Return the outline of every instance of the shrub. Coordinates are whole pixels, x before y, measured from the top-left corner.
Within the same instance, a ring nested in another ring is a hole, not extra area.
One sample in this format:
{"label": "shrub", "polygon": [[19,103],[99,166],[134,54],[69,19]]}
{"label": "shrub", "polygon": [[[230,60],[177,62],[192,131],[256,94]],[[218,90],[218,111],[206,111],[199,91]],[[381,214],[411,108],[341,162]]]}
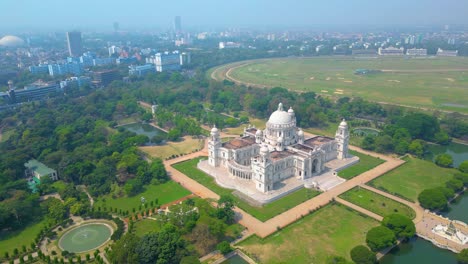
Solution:
{"label": "shrub", "polygon": [[219,243],[216,248],[224,255],[225,255],[229,253],[233,250],[230,245],[229,242],[225,241],[223,241]]}
{"label": "shrub", "polygon": [[366,240],[367,245],[374,251],[377,251],[391,246],[395,244],[396,240],[396,238],[394,232],[388,228],[384,226],[379,226],[373,228],[367,233]]}

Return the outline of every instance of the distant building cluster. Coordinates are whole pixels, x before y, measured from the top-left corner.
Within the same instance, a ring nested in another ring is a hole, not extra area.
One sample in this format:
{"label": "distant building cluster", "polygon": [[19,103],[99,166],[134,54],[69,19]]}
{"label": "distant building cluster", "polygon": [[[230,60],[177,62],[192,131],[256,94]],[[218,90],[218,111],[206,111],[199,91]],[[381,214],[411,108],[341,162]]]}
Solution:
{"label": "distant building cluster", "polygon": [[400,56],[404,55],[404,48],[402,47],[398,48],[394,47],[390,47],[386,48],[380,47],[378,50],[378,54],[382,56]]}
{"label": "distant building cluster", "polygon": [[179,53],[179,51],[175,51],[171,52],[167,52],[157,53],[147,58],[146,59],[146,65],[140,66],[129,66],[129,75],[134,75],[141,76],[151,72],[156,72],[177,71],[181,70],[181,67],[187,65],[191,63],[191,57],[190,53],[186,52]]}
{"label": "distant building cluster", "polygon": [[407,49],[406,54],[406,55],[411,56],[427,56],[427,49],[419,48],[421,49],[413,48],[411,49]]}
{"label": "distant building cluster", "polygon": [[437,51],[436,55],[439,56],[450,57],[454,57],[458,55],[458,50],[442,50],[440,47]]}
{"label": "distant building cluster", "polygon": [[241,44],[240,43],[232,42],[219,42],[219,49],[225,49],[240,48],[241,46]]}

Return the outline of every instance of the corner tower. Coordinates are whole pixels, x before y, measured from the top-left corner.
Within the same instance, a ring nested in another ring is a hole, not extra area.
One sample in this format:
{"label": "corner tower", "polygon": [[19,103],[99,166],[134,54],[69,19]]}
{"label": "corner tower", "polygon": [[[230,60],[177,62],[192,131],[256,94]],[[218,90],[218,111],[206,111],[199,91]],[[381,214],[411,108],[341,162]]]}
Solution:
{"label": "corner tower", "polygon": [[337,158],[341,160],[347,158],[348,154],[349,136],[349,131],[348,126],[345,120],[346,119],[343,119],[339,126],[337,131],[336,134],[335,139],[337,143]]}
{"label": "corner tower", "polygon": [[220,136],[218,129],[214,125],[210,133],[210,138],[208,143],[209,159],[209,164],[214,167],[218,167],[220,162],[220,157],[219,159],[221,143]]}

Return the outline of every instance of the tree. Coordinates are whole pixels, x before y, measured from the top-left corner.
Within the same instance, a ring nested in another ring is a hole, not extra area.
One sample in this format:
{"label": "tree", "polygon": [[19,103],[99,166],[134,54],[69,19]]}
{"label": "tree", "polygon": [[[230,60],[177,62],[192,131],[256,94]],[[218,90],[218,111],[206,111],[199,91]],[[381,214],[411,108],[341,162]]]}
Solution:
{"label": "tree", "polygon": [[457,255],[457,260],[459,264],[468,264],[468,249],[464,249],[459,253]]}
{"label": "tree", "polygon": [[219,199],[218,203],[217,214],[218,219],[222,219],[227,223],[233,222],[235,214],[233,210],[234,205],[234,201],[231,196],[223,195]]}
{"label": "tree", "polygon": [[462,162],[459,166],[459,170],[464,173],[468,173],[468,160],[466,160]]}
{"label": "tree", "polygon": [[446,182],[446,187],[453,190],[454,192],[458,192],[462,190],[463,190],[464,186],[464,182],[458,179],[454,178]]}
{"label": "tree", "polygon": [[166,225],[160,232],[156,233],[150,233],[143,236],[139,243],[136,251],[139,256],[139,263],[149,264],[152,263],[179,263],[182,257],[186,254],[185,243],[178,232],[174,226],[170,225]]}
{"label": "tree", "polygon": [[448,134],[444,131],[440,131],[434,135],[434,138],[437,144],[438,143],[444,145],[446,145],[450,143],[450,138]]}
{"label": "tree", "polygon": [[452,167],[453,161],[453,159],[451,155],[445,153],[443,154],[437,155],[435,159],[435,163],[439,166],[449,168],[447,167]]}
{"label": "tree", "polygon": [[462,181],[465,187],[468,187],[468,173],[456,173],[454,176],[455,179]]}
{"label": "tree", "polygon": [[329,258],[328,256],[326,263],[329,264],[354,264],[354,263],[349,261],[343,257],[339,256],[330,256]]}
{"label": "tree", "polygon": [[181,135],[181,131],[179,130],[180,129],[174,128],[170,130],[169,131],[167,134],[167,139],[171,141],[175,141],[178,140]]}
{"label": "tree", "polygon": [[419,157],[421,157],[424,153],[425,145],[423,141],[418,139],[417,140],[413,140],[408,147],[408,151],[413,154]]}
{"label": "tree", "polygon": [[448,200],[447,200],[446,196],[443,191],[439,188],[431,188],[433,189],[428,189],[424,190],[419,194],[418,199],[419,202],[422,207],[431,210],[442,210],[446,209]]}
{"label": "tree", "polygon": [[[108,253],[111,263],[124,263],[135,264],[139,263],[138,255],[136,251],[139,243],[139,238],[130,232],[123,236],[113,244],[111,246],[111,251]],[[95,256],[96,258],[96,253]]]}
{"label": "tree", "polygon": [[351,259],[357,264],[372,264],[377,263],[377,261],[376,254],[363,245],[359,245],[355,247],[350,251]]}
{"label": "tree", "polygon": [[395,233],[394,235],[393,231],[388,228],[384,226],[377,226],[379,227],[375,227],[368,231],[366,238],[366,242],[369,247],[374,251],[377,251],[391,246],[395,244],[396,240]]}
{"label": "tree", "polygon": [[397,238],[400,238],[406,240],[414,236],[416,232],[416,229],[414,224],[412,220],[409,218],[403,215],[399,214],[391,214],[386,216],[385,216],[382,222],[382,225],[387,227],[394,232]]}
{"label": "tree", "polygon": [[225,241],[220,242],[216,247],[218,251],[219,250],[223,255],[225,255],[229,253],[233,250],[230,245],[229,242]]}

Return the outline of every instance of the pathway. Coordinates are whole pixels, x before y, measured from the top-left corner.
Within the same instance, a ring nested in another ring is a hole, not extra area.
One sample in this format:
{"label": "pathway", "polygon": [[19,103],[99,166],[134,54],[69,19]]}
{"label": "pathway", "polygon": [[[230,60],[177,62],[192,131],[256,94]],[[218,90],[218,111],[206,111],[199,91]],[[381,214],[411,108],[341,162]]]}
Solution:
{"label": "pathway", "polygon": [[[356,147],[350,147],[350,148],[382,159],[386,161],[380,165],[329,190],[303,203],[264,222],[262,222],[239,208],[235,207],[234,210],[241,224],[260,237],[265,237],[275,232],[278,227],[284,227],[294,222],[303,215],[307,215],[310,211],[324,206],[341,194],[361,184],[369,181],[401,165],[405,162],[399,159],[363,150]],[[195,158],[201,156],[207,156],[207,149],[205,143],[205,148],[198,152],[193,153],[163,162],[171,178],[198,196],[204,198],[219,199],[219,195],[180,172],[173,168],[172,165],[179,162]]]}
{"label": "pathway", "polygon": [[78,185],[77,187],[81,189],[84,193],[85,192],[88,197],[88,198],[90,202],[91,207],[92,207],[94,203],[94,199],[93,198],[89,193],[87,190],[86,186],[84,185]]}

